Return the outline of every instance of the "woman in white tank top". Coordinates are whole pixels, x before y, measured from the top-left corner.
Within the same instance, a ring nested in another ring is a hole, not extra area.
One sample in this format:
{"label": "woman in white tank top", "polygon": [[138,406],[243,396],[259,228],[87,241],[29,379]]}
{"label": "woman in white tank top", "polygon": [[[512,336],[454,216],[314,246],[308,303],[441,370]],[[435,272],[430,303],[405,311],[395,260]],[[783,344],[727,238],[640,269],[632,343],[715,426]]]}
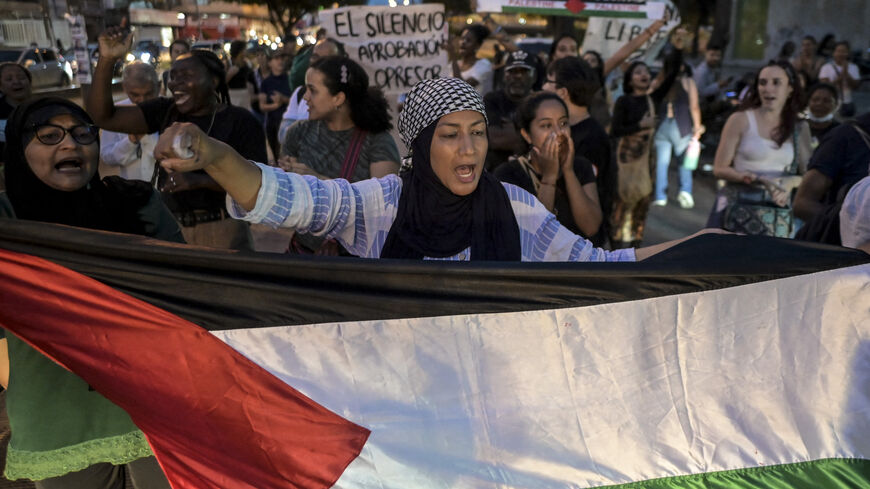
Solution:
{"label": "woman in white tank top", "polygon": [[[756,74],[755,81],[739,110],[730,116],[724,127],[714,162],[714,176],[725,181],[725,186],[720,190],[707,223],[707,227],[722,227],[725,210],[728,204],[736,200],[738,193],[767,190],[778,205],[784,206],[788,204],[792,191],[799,183],[811,153],[809,128],[799,118],[801,96],[799,84],[793,68],[789,63],[772,61]],[[797,149],[797,172],[791,171]],[[796,133],[797,144],[793,141]]]}

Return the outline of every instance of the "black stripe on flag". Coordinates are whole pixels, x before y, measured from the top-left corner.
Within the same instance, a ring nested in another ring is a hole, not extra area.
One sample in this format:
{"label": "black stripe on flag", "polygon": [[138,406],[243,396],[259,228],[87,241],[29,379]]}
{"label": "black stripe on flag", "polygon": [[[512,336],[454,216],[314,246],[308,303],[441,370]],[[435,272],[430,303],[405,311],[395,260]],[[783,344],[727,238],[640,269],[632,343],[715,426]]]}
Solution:
{"label": "black stripe on flag", "polygon": [[46,258],[212,330],[345,321],[388,319],[564,308],[633,300],[729,287],[866,263],[870,257],[860,251],[788,240],[734,235],[705,235],[692,239],[639,263],[510,263],[432,262],[295,256],[233,252],[166,243],[139,237],[16,220],[1,220],[0,225],[0,248]]}

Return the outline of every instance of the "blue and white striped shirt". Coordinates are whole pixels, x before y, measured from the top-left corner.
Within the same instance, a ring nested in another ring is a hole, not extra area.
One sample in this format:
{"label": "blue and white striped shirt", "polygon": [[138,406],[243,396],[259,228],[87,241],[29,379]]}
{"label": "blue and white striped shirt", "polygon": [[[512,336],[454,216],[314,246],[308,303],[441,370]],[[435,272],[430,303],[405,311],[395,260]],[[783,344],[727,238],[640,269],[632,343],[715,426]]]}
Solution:
{"label": "blue and white striped shirt", "polygon": [[[235,218],[257,223],[292,228],[300,232],[337,239],[351,254],[367,258],[378,258],[396,215],[403,182],[397,175],[351,183],[341,179],[327,180],[285,172],[280,169],[260,164],[262,178],[255,208],[247,213],[228,196],[227,205],[229,213]],[[504,183],[521,235],[521,261],[636,261],[634,249],[608,251],[594,247],[591,242],[572,233],[558,223],[557,219],[533,195],[513,185]],[[456,255],[443,260],[470,260],[470,248]]]}

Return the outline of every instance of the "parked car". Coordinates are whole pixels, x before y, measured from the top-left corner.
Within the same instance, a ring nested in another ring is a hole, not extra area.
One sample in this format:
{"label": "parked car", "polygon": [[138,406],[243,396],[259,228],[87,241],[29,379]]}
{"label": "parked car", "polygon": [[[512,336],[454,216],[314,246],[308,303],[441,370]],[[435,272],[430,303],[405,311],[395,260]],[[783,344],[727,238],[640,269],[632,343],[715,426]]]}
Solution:
{"label": "parked car", "polygon": [[24,66],[31,72],[33,80],[32,84],[33,88],[55,87],[66,87],[70,85],[73,75],[70,63],[53,48],[13,47],[0,47],[0,62],[16,62]]}
{"label": "parked car", "polygon": [[139,40],[136,44],[131,53],[128,54],[126,60],[129,62],[140,60],[153,66],[157,66],[161,59],[161,52],[168,51],[155,40]]}

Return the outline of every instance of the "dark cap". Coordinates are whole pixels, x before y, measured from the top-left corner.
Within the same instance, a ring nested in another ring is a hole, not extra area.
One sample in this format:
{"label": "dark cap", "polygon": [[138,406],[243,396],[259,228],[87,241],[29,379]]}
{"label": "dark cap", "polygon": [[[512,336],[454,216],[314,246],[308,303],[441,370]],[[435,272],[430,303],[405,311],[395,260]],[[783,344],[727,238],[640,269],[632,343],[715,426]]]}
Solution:
{"label": "dark cap", "polygon": [[509,54],[504,70],[507,71],[516,68],[526,68],[533,72],[535,71],[535,66],[533,56],[526,51],[518,50]]}

